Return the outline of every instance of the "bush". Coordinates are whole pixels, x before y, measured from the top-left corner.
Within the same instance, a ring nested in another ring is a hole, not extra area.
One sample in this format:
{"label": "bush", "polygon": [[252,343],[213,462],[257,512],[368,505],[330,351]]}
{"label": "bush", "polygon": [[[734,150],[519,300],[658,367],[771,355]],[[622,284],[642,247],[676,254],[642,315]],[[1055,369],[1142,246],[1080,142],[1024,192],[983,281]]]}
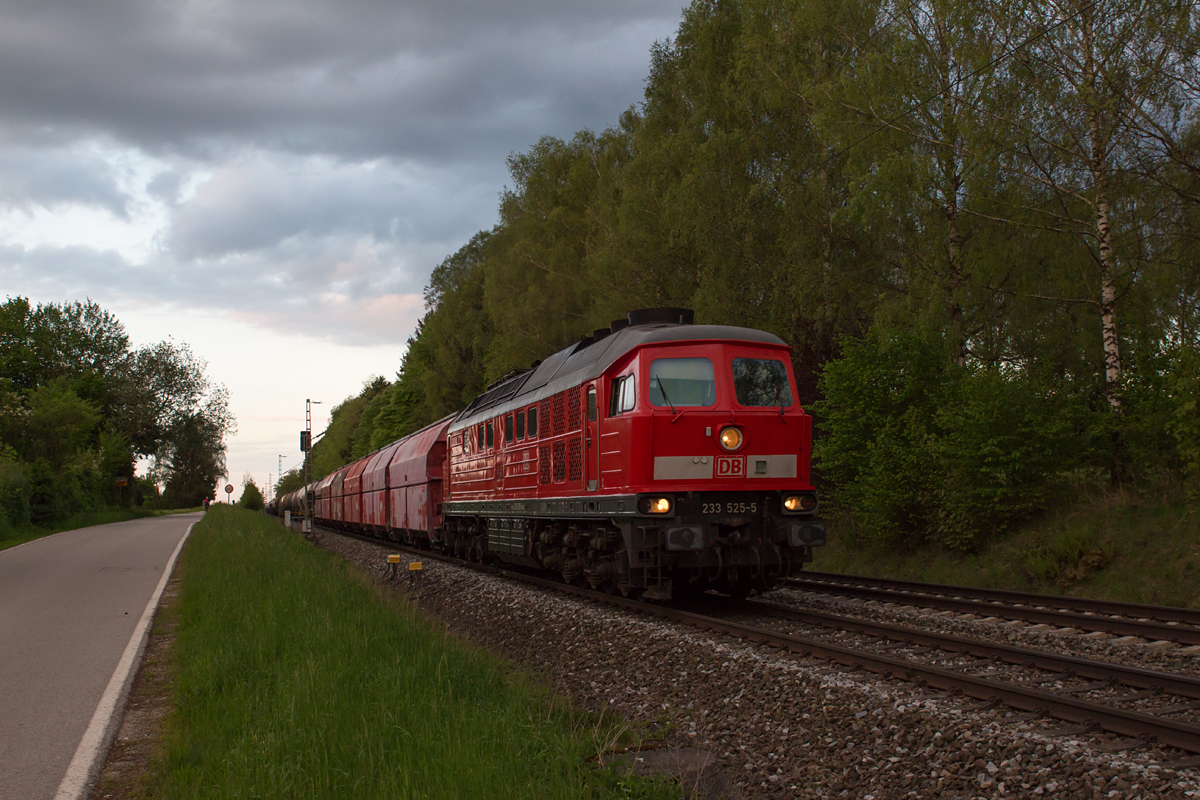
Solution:
{"label": "bush", "polygon": [[3,446],[0,450],[0,538],[4,538],[4,531],[28,525],[30,521],[29,490],[29,481],[23,466],[11,449]]}
{"label": "bush", "polygon": [[1200,510],[1200,352],[1193,348],[1180,347],[1172,353],[1167,378],[1167,388],[1171,403],[1171,413],[1167,427],[1175,438],[1181,469],[1190,507],[1194,511]]}
{"label": "bush", "polygon": [[1058,472],[1064,458],[1070,459],[1070,442],[1076,440],[1072,418],[1079,409],[1073,400],[1047,391],[1034,380],[1020,374],[1006,376],[995,370],[981,369],[967,372],[959,383],[952,403],[939,409],[934,427],[939,431],[933,461],[940,475],[935,497],[934,539],[953,550],[974,550],[990,535],[1002,533],[1015,523],[1044,508],[1052,477]]}
{"label": "bush", "polygon": [[243,508],[254,511],[261,511],[264,507],[264,500],[261,492],[253,481],[249,481],[244,484],[243,491],[238,504]]}
{"label": "bush", "polygon": [[1091,422],[1086,404],[1060,390],[1055,392],[1029,373],[981,367],[956,368],[942,339],[934,334],[872,329],[864,339],[846,343],[842,359],[828,364],[820,380],[825,400],[816,406],[823,430],[814,447],[816,461],[830,485],[828,493],[834,508],[848,513],[860,538],[873,544],[907,549],[933,543],[959,551],[975,550],[990,536],[1043,508],[1052,479],[1062,467],[1063,456],[1078,450],[1079,430]]}
{"label": "bush", "polygon": [[835,508],[852,513],[862,537],[881,546],[919,545],[931,528],[939,477],[931,467],[935,460],[937,433],[934,426],[939,408],[947,404],[957,379],[939,338],[912,332],[871,330],[864,339],[845,343],[842,358],[826,365],[819,383],[825,400],[813,406],[822,428],[814,446],[815,459],[831,490],[827,496]]}

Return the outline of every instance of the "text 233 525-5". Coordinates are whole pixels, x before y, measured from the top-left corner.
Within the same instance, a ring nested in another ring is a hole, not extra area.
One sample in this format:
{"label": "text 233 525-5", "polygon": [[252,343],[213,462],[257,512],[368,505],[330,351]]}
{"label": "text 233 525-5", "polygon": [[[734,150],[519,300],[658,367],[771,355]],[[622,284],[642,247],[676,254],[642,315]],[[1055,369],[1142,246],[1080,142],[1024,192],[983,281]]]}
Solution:
{"label": "text 233 525-5", "polygon": [[701,514],[736,514],[757,513],[757,503],[749,502],[729,502],[721,503],[702,503]]}

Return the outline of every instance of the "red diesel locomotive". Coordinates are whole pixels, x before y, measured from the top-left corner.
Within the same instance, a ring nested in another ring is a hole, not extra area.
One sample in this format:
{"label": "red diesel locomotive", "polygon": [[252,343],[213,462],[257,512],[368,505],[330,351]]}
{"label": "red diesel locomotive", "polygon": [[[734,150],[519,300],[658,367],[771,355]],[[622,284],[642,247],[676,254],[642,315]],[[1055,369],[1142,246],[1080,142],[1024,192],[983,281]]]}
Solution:
{"label": "red diesel locomotive", "polygon": [[304,492],[313,492],[316,523],[432,547],[477,560],[497,560],[559,572],[566,581],[664,601],[710,588],[739,597],[770,588],[778,578],[797,572],[825,538],[810,477],[811,419],[797,404],[788,346],[773,334],[736,327],[692,324],[692,312],[682,309],[639,310],[518,374],[500,379],[461,411],[392,444],[281,500],[280,509],[303,510]]}

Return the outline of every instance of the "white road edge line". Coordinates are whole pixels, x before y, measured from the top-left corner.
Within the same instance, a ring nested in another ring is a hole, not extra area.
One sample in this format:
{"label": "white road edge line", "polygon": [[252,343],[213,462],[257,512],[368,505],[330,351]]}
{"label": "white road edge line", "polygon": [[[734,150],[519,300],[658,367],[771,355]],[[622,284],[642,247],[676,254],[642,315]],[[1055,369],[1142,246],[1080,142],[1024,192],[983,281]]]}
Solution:
{"label": "white road edge line", "polygon": [[136,665],[140,663],[148,638],[150,626],[162,594],[171,575],[178,556],[196,523],[192,522],[167,562],[162,576],[144,611],[95,711],[55,796],[55,800],[81,800],[85,797],[89,783],[96,775],[118,726],[118,708],[122,707],[127,699]]}

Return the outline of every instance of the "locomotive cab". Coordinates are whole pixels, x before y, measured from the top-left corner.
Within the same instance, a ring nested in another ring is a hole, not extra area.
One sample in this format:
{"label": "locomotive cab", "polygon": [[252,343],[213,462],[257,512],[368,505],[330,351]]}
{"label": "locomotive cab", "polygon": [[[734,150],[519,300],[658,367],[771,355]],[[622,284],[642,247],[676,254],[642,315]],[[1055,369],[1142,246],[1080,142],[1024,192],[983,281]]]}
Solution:
{"label": "locomotive cab", "polygon": [[770,588],[779,578],[795,572],[812,557],[812,548],[824,544],[824,528],[816,518],[819,497],[810,482],[811,418],[798,406],[787,346],[726,340],[682,341],[646,347],[612,370],[607,386],[607,406],[600,426],[599,473],[603,487],[624,485],[637,491],[636,538],[661,543],[675,596],[711,588],[738,596]]}

